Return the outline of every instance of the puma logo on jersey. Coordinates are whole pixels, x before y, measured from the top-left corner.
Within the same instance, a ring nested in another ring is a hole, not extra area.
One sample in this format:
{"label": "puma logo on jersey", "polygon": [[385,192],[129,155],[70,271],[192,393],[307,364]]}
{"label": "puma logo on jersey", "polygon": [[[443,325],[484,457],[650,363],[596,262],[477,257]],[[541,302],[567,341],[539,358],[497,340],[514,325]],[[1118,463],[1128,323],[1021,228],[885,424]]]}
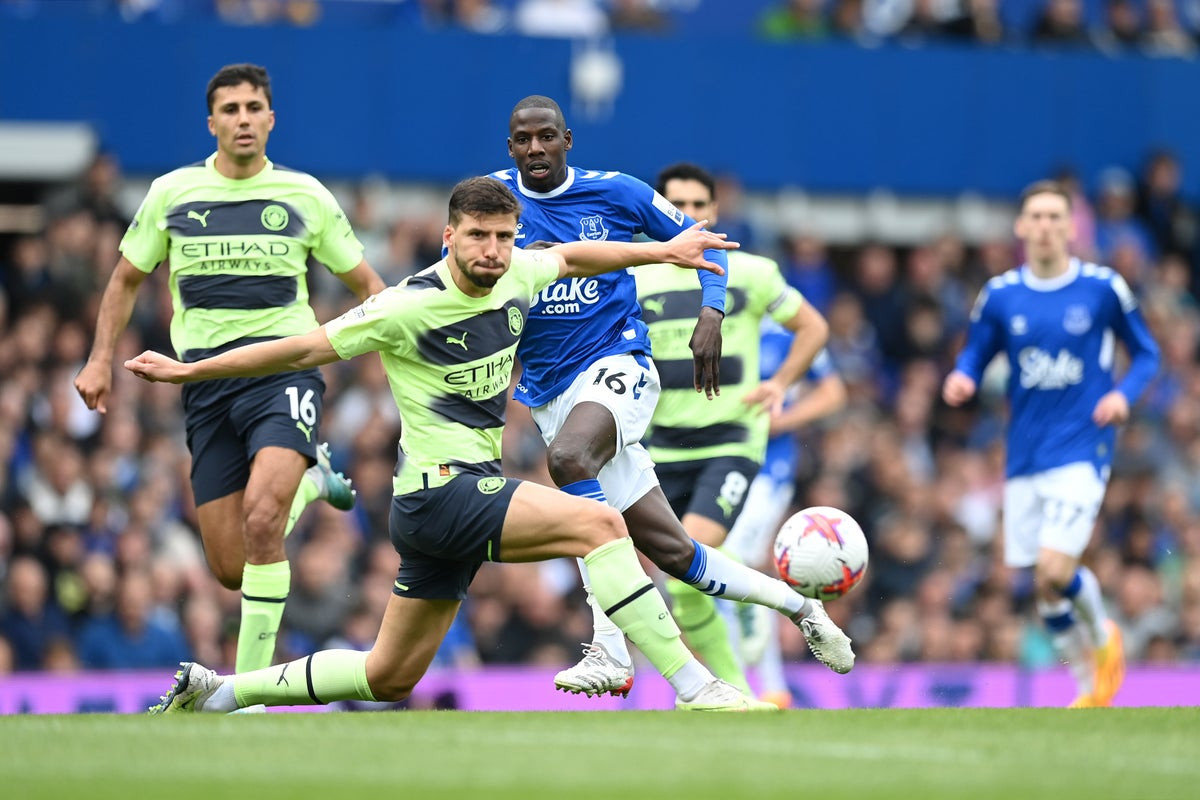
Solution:
{"label": "puma logo on jersey", "polygon": [[211,209],[207,209],[201,214],[191,209],[187,214],[187,219],[195,219],[201,223],[202,227],[207,228],[207,217],[211,214]]}
{"label": "puma logo on jersey", "polygon": [[642,303],[642,307],[647,311],[657,316],[661,316],[664,312],[665,308],[665,304],[663,300],[659,298],[646,298]]}
{"label": "puma logo on jersey", "polygon": [[468,350],[466,339],[470,331],[465,331],[461,337],[462,338],[456,338],[449,336],[446,337],[446,344],[456,344],[462,347],[464,351]]}
{"label": "puma logo on jersey", "polygon": [[296,427],[305,435],[306,441],[311,443],[312,429],[311,427],[305,425],[301,422],[298,419],[295,423]]}

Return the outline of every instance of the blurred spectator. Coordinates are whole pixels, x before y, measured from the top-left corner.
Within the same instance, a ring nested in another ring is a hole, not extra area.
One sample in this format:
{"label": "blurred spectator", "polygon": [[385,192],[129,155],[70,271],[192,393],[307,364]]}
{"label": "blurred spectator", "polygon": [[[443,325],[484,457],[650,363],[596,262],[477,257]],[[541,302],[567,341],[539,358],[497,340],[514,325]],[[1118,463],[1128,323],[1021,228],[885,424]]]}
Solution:
{"label": "blurred spectator", "polygon": [[1197,216],[1182,196],[1182,166],[1174,152],[1160,149],[1153,152],[1147,157],[1137,187],[1136,216],[1149,230],[1157,252],[1166,255],[1190,256],[1197,242]]}
{"label": "blurred spectator", "polygon": [[[453,21],[455,25],[472,33],[483,34],[497,34],[507,32],[510,27],[510,18],[508,9],[499,5],[491,0],[453,0]],[[377,262],[370,259],[368,253],[368,261],[373,264]],[[355,230],[359,230],[356,225]]]}
{"label": "blurred spectator", "polygon": [[648,0],[610,0],[608,12],[609,26],[614,33],[665,33],[671,28],[671,20]]}
{"label": "blurred spectator", "polygon": [[93,500],[93,493],[84,473],[82,456],[75,443],[55,431],[37,435],[34,442],[34,464],[21,479],[22,492],[34,514],[42,524],[49,526],[58,524],[83,525],[88,521]]}
{"label": "blurred spectator", "polygon": [[1182,27],[1176,13],[1175,0],[1146,0],[1146,24],[1141,40],[1142,50],[1149,55],[1163,57],[1191,57],[1196,53],[1197,47],[1196,41]]}
{"label": "blurred spectator", "polygon": [[82,210],[98,225],[112,224],[122,233],[128,225],[131,217],[122,206],[117,196],[122,177],[118,160],[114,154],[102,150],[95,155],[79,180],[50,195],[46,200],[46,206],[52,217],[60,217]]}
{"label": "blurred spectator", "polygon": [[215,0],[216,11],[222,21],[229,24],[251,26],[281,24],[300,26],[311,26],[321,18],[321,4],[316,0]]}
{"label": "blurred spectator", "polygon": [[940,39],[945,35],[947,23],[962,18],[961,11],[937,0],[910,0],[910,10],[907,18],[897,32],[896,36],[907,43],[919,43]]}
{"label": "blurred spectator", "polygon": [[1082,0],[1045,0],[1045,5],[1031,32],[1031,39],[1035,44],[1059,47],[1087,47],[1092,45],[1084,20]]}
{"label": "blurred spectator", "polygon": [[859,395],[865,399],[876,395],[875,385],[881,366],[881,359],[878,333],[864,312],[863,304],[856,295],[850,292],[839,292],[834,297],[826,316],[830,329],[829,339],[826,346],[840,373],[851,388],[851,396]]}
{"label": "blurred spectator", "polygon": [[828,313],[836,288],[836,278],[823,241],[813,235],[797,234],[783,237],[782,244],[784,252],[780,264],[785,280],[804,295],[807,301],[824,314]]}
{"label": "blurred spectator", "polygon": [[[757,22],[757,30],[764,39],[779,41],[802,40],[813,40],[825,38],[829,33],[829,26],[824,13],[825,0],[783,0],[778,3],[765,9]],[[725,202],[724,196],[720,192],[721,202]]]}
{"label": "blurred spectator", "polygon": [[9,565],[6,577],[5,605],[0,617],[0,635],[6,640],[12,651],[16,670],[35,670],[43,666],[46,653],[55,641],[70,639],[70,631],[67,618],[51,596],[46,569],[35,559],[28,556],[17,556]]}
{"label": "blurred spectator", "polygon": [[1100,258],[1096,240],[1096,213],[1075,171],[1069,168],[1059,170],[1055,178],[1070,195],[1072,220],[1076,236],[1071,243],[1071,253],[1082,259],[1094,261]]}
{"label": "blurred spectator", "polygon": [[873,42],[874,38],[868,35],[865,25],[863,0],[834,0],[834,5],[830,13],[830,34],[839,37],[867,42]]}
{"label": "blurred spectator", "polygon": [[608,32],[609,25],[608,16],[594,0],[518,0],[514,13],[513,23],[516,32],[527,36],[569,38],[589,38],[602,36]]}
{"label": "blurred spectator", "polygon": [[358,592],[351,583],[346,554],[331,542],[313,542],[301,548],[297,557],[293,561],[293,583],[283,618],[283,625],[293,638],[289,640],[291,652],[301,655],[318,650],[322,644],[338,632],[343,621],[355,606]]}
{"label": "blurred spectator", "polygon": [[905,327],[905,305],[895,250],[885,245],[875,243],[866,245],[857,252],[854,265],[852,289],[860,301],[865,318],[870,321],[878,336],[878,347],[885,360],[885,366],[893,370],[904,357]]}
{"label": "blurred spectator", "polygon": [[1143,32],[1140,10],[1134,0],[1106,0],[1102,22],[1095,27],[1092,33],[1093,41],[1099,50],[1109,55],[1122,54],[1136,50],[1141,44]]}
{"label": "blurred spectator", "polygon": [[1113,617],[1120,627],[1124,635],[1126,657],[1135,661],[1142,659],[1152,639],[1157,636],[1169,637],[1176,626],[1176,616],[1165,606],[1161,580],[1147,565],[1130,565],[1123,570],[1117,587],[1116,606],[1113,610]]}
{"label": "blurred spectator", "polygon": [[1110,167],[1100,173],[1097,183],[1097,204],[1096,243],[1100,262],[1116,267],[1121,265],[1114,263],[1122,256],[1136,269],[1136,274],[1123,274],[1127,281],[1135,287],[1141,283],[1142,273],[1158,252],[1150,232],[1142,221],[1134,216],[1136,201],[1136,189],[1133,176],[1121,167]]}
{"label": "blurred spectator", "polygon": [[144,571],[130,570],[118,580],[115,608],[112,614],[90,620],[79,630],[77,649],[81,664],[88,669],[138,669],[173,666],[179,662],[191,659],[190,650],[183,636],[177,618],[170,614],[168,622],[154,610],[150,576]]}
{"label": "blurred spectator", "polygon": [[999,0],[966,0],[963,4],[963,13],[943,23],[942,30],[946,36],[962,40],[966,40],[985,45],[997,45],[1007,40],[1009,36],[999,12]]}

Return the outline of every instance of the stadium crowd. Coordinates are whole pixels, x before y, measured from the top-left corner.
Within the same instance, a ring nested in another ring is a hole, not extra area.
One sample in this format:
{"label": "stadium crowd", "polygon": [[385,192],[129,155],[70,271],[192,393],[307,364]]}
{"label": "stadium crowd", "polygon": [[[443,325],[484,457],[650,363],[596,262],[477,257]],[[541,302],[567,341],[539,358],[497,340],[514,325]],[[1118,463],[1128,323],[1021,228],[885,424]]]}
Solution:
{"label": "stadium crowd", "polygon": [[207,19],[234,25],[285,25],[303,27],[330,25],[392,26],[408,30],[456,29],[471,33],[582,38],[629,34],[669,35],[675,32],[742,32],[772,41],[852,40],[868,47],[891,41],[909,47],[932,43],[967,43],[985,47],[1027,47],[1088,50],[1117,55],[1139,52],[1158,57],[1193,58],[1200,47],[1200,4],[1192,0],[1008,0],[1003,4],[996,0],[756,0],[752,2],[722,3],[699,0],[77,0],[66,4],[55,0],[5,0],[0,11],[22,19],[68,15],[173,24]]}
{"label": "stadium crowd", "polygon": [[[87,410],[71,384],[89,349],[98,301],[132,210],[121,205],[119,164],[102,153],[76,185],[60,187],[44,200],[45,229],[15,237],[0,252],[0,656],[0,672],[156,667],[190,658],[215,667],[232,666],[239,594],[220,587],[204,564],[190,490],[178,386],[141,382],[118,368],[106,416]],[[728,205],[720,225],[751,250],[777,256],[787,278],[828,316],[831,353],[850,390],[846,410],[801,435],[805,455],[794,504],[843,506],[863,523],[873,550],[865,584],[828,607],[867,663],[997,661],[1042,667],[1055,661],[1048,639],[1029,611],[1032,587],[1003,567],[997,545],[1003,472],[1003,365],[994,365],[976,403],[952,410],[939,400],[939,387],[961,343],[972,301],[983,282],[1020,262],[1009,239],[967,245],[952,232],[910,248],[872,241],[853,247],[829,247],[809,231],[772,231]],[[1163,351],[1163,368],[1122,433],[1098,533],[1085,558],[1101,581],[1132,662],[1200,662],[1200,241],[1197,211],[1178,194],[1182,167],[1169,152],[1149,154],[1140,175],[1113,168],[1095,177],[1096,192],[1076,191],[1077,254],[1114,266],[1134,288]],[[359,503],[349,514],[316,502],[287,541],[294,579],[274,660],[283,661],[329,646],[368,648],[391,590],[398,559],[386,535],[399,423],[379,359],[363,358],[324,367],[328,387],[321,435],[332,443],[334,466],[354,478]],[[439,658],[440,665],[516,664],[567,665],[590,635],[591,621],[573,564],[484,565]],[[390,284],[439,259],[441,216],[390,213],[382,187],[368,182],[348,189],[342,200],[371,262]],[[149,348],[171,352],[166,325],[171,307],[162,269],[147,281],[115,363]],[[542,443],[524,406],[510,403],[505,472],[550,485]],[[310,272],[318,319],[332,319],[354,300],[328,273]],[[783,625],[785,656],[795,662],[811,658],[799,630]]]}

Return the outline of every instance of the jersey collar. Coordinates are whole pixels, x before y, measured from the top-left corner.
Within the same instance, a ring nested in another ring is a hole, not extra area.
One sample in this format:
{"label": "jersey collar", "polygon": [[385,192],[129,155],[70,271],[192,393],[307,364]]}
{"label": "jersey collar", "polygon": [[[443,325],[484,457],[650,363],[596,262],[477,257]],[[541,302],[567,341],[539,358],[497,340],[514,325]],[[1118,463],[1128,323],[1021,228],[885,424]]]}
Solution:
{"label": "jersey collar", "polygon": [[516,173],[516,178],[518,189],[522,195],[536,199],[545,199],[557,197],[566,191],[573,185],[575,178],[575,171],[573,167],[568,166],[567,171],[567,176],[564,182],[554,189],[548,192],[536,192],[524,186],[519,169]]}
{"label": "jersey collar", "polygon": [[[215,163],[218,153],[214,152],[204,160],[206,168],[223,180],[237,183],[243,180],[250,180],[248,179],[232,179],[225,176],[216,170]],[[265,163],[263,170],[262,170],[251,178],[260,178],[264,175],[273,170],[273,163],[264,154],[263,159]]]}
{"label": "jersey collar", "polygon": [[1035,275],[1027,264],[1022,265],[1021,272],[1023,282],[1027,287],[1036,291],[1053,291],[1068,285],[1078,277],[1081,267],[1081,263],[1078,258],[1072,257],[1069,262],[1068,268],[1063,274],[1049,278],[1040,278]]}

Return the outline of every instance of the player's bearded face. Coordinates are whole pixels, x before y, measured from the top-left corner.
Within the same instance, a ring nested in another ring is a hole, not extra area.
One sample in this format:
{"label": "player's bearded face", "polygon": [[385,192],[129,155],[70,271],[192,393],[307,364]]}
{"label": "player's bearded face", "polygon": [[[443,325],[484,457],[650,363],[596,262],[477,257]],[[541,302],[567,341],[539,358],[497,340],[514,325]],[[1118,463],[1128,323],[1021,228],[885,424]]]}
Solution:
{"label": "player's bearded face", "polygon": [[479,289],[491,289],[507,271],[510,265],[515,237],[516,220],[510,216],[500,215],[481,218],[466,215],[457,226],[449,229],[448,251],[457,269],[471,285]]}

